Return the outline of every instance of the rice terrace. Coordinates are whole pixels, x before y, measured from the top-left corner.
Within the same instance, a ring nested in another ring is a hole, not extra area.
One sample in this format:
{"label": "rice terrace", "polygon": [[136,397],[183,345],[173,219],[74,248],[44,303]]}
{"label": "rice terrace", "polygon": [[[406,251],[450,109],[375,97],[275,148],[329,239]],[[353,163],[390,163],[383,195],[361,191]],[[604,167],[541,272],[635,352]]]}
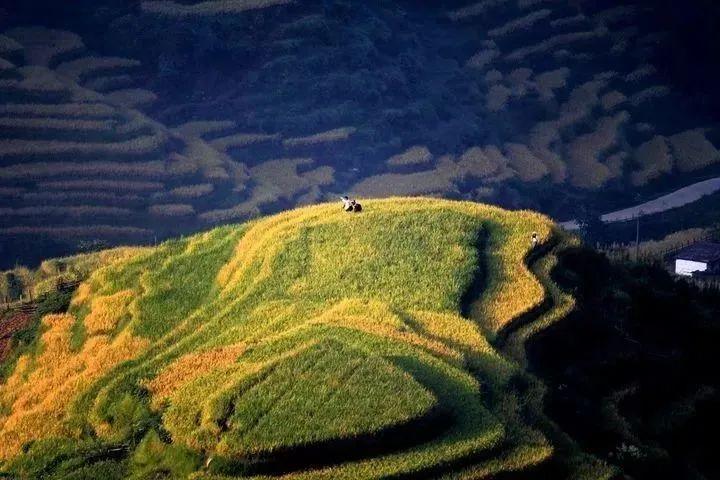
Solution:
{"label": "rice terrace", "polygon": [[22,480],[709,480],[720,479],[716,437],[720,427],[720,129],[720,3],[709,0],[274,0],[3,0],[0,4],[0,479]]}
{"label": "rice terrace", "polygon": [[[554,251],[569,242],[545,217],[529,212],[512,213],[484,205],[425,199],[392,199],[367,202],[366,213],[348,216],[333,204],[299,209],[238,226],[225,227],[151,248],[121,249],[98,264],[92,274],[78,286],[67,313],[45,315],[36,347],[19,358],[1,389],[0,453],[8,470],[31,476],[56,461],[69,471],[84,457],[87,476],[138,474],[153,460],[196,478],[222,478],[240,473],[255,478],[279,473],[288,478],[352,478],[454,474],[470,477],[532,468],[553,455],[553,442],[543,433],[539,386],[516,392],[512,385],[525,376],[521,361],[490,342],[511,329],[515,318],[538,307],[552,293],[542,283],[552,281],[543,273],[532,273],[525,263],[533,230],[544,238],[543,253],[532,265],[553,261]],[[559,316],[571,300],[560,295],[549,309],[505,337],[504,346]],[[119,447],[128,460],[114,461],[110,453]]]}

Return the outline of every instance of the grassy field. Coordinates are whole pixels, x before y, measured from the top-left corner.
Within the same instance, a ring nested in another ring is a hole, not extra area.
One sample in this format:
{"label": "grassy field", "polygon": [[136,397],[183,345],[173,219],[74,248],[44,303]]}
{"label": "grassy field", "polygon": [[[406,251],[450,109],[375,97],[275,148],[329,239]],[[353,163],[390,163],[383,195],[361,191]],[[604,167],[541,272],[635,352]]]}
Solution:
{"label": "grassy field", "polygon": [[[555,253],[569,242],[546,217],[530,212],[513,212],[473,203],[417,198],[366,200],[363,214],[346,214],[335,204],[301,208],[241,225],[225,226],[198,235],[106,257],[76,291],[67,312],[43,317],[35,347],[21,355],[0,390],[0,454],[2,470],[20,476],[58,478],[166,478],[284,477],[289,478],[381,478],[425,475],[473,478],[535,467],[554,455],[554,439],[543,426],[541,389],[518,389],[524,374],[521,343],[531,334],[563,316],[573,305],[549,280]],[[544,243],[531,254],[530,233],[537,232]]]}

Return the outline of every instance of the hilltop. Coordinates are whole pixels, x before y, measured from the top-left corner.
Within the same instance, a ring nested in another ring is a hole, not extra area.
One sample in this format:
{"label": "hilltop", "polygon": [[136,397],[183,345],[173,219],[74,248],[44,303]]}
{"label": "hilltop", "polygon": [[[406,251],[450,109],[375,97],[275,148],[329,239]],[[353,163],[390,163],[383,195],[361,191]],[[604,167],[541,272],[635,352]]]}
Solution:
{"label": "hilltop", "polygon": [[[283,475],[289,478],[363,478],[419,476],[473,478],[506,472],[531,472],[554,456],[559,436],[542,412],[543,387],[524,371],[524,339],[566,315],[574,301],[553,284],[549,274],[560,250],[573,244],[544,216],[528,211],[512,212],[480,204],[417,198],[366,201],[363,214],[345,214],[334,204],[308,207],[144,248],[128,249],[104,255],[73,295],[67,312],[44,315],[36,343],[17,358],[0,390],[0,453],[5,471],[27,477],[50,475],[54,478],[147,478],[154,475],[200,478]],[[598,476],[609,476],[613,470],[601,462],[578,454],[574,462]],[[529,239],[536,231],[543,242],[533,250]]]}

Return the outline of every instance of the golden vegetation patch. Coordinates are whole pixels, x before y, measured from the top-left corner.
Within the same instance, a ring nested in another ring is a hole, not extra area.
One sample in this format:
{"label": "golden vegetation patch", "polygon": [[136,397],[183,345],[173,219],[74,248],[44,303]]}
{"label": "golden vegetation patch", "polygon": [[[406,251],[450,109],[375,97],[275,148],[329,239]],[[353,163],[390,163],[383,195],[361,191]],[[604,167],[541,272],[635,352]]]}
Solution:
{"label": "golden vegetation patch", "polygon": [[184,355],[168,366],[158,375],[145,384],[152,395],[152,406],[159,409],[163,402],[170,398],[179,388],[202,376],[206,375],[216,370],[236,364],[237,359],[245,352],[246,348],[245,344],[239,344],[216,348],[208,351]]}
{"label": "golden vegetation patch", "polygon": [[[92,299],[90,313],[84,318],[84,323],[88,334],[93,335],[109,333],[113,331],[124,317],[130,314],[128,308],[133,298],[134,294],[133,290],[124,290],[111,295],[99,296]],[[78,302],[85,296],[86,292],[80,292]]]}
{"label": "golden vegetation patch", "polygon": [[0,403],[4,407],[0,414],[0,459],[6,459],[17,454],[25,442],[50,436],[62,436],[77,437],[82,433],[67,423],[66,408],[73,398],[90,385],[92,381],[100,377],[120,362],[134,357],[147,346],[147,342],[133,337],[126,332],[113,339],[104,335],[91,336],[79,353],[72,352],[70,342],[71,328],[75,321],[74,316],[66,314],[44,316],[43,325],[48,329],[41,337],[42,352],[32,361],[27,357],[23,357],[13,373],[4,385],[0,385]]}

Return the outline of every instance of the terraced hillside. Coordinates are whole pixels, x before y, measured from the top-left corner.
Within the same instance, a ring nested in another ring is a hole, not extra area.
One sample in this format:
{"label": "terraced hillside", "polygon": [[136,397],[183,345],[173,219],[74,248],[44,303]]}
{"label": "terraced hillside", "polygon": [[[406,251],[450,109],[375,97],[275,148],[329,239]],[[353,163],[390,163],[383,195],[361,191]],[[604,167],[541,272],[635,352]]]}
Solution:
{"label": "terraced hillside", "polygon": [[[644,0],[626,2],[620,7],[609,1],[455,0],[440,2],[337,2],[269,0],[151,1],[80,0],[64,6],[29,0],[8,10],[9,20],[0,17],[0,250],[6,266],[40,261],[36,251],[70,254],[93,244],[142,243],[323,200],[348,191],[360,196],[429,195],[487,202],[514,208],[531,208],[561,219],[577,218],[589,207],[609,211],[658,196],[671,188],[717,175],[720,141],[711,60],[698,58],[673,66],[687,51],[704,51],[701,38],[691,45],[679,44],[661,17],[666,8]],[[711,86],[708,91],[695,91],[680,80],[686,78]],[[42,11],[46,27],[26,27],[38,22],[36,11]]]}
{"label": "terraced hillside", "polygon": [[[562,317],[573,306],[573,299],[554,287],[549,276],[557,251],[572,243],[544,216],[530,212],[511,212],[479,204],[426,199],[395,198],[366,202],[363,214],[345,214],[335,204],[306,207],[240,225],[222,227],[188,238],[108,256],[73,295],[68,312],[44,316],[36,346],[19,358],[0,389],[0,456],[3,470],[19,476],[58,478],[157,478],[163,476],[209,478],[482,478],[502,472],[530,473],[558,459],[576,476],[609,477],[613,469],[578,452],[542,413],[543,387],[524,372],[523,340]],[[537,232],[543,243],[532,250],[530,233]]]}
{"label": "terraced hillside", "polygon": [[86,48],[78,34],[35,26],[10,29],[0,36],[0,55],[4,56],[0,78],[0,245],[6,267],[19,260],[37,262],[47,251],[42,241],[66,244],[60,251],[76,252],[83,241],[109,245],[123,242],[150,243],[159,237],[196,230],[210,223],[226,219],[221,210],[242,201],[242,209],[235,207],[236,217],[257,216],[260,206],[278,205],[280,196],[294,202],[304,193],[310,201],[317,198],[317,188],[332,181],[332,168],[313,168],[310,158],[282,158],[250,170],[243,163],[230,159],[225,150],[277,139],[276,135],[236,133],[233,122],[191,121],[168,127],[140,111],[157,100],[155,93],[138,87],[141,63],[135,59],[97,56]]}

